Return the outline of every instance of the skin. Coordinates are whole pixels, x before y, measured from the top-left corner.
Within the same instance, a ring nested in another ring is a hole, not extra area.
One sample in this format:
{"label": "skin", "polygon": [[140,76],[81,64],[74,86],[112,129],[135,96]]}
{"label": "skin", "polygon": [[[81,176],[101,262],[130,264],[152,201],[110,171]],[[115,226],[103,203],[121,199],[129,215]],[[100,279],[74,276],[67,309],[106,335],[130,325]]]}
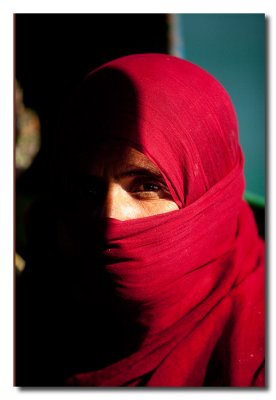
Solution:
{"label": "skin", "polygon": [[172,198],[167,185],[158,167],[154,164],[143,154],[134,148],[117,142],[108,142],[97,147],[93,154],[83,157],[83,163],[81,169],[81,173],[84,178],[82,191],[88,200],[94,216],[108,217],[123,221],[165,213],[176,210],[179,208]]}

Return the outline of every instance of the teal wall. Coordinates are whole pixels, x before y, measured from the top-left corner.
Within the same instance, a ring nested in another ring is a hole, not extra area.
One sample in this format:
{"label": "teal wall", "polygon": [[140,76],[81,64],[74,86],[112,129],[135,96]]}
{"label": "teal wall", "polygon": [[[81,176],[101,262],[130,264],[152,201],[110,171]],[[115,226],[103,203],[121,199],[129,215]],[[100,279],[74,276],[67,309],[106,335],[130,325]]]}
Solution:
{"label": "teal wall", "polygon": [[171,44],[170,53],[185,58],[201,66],[217,78],[227,90],[231,97],[235,106],[238,117],[240,130],[240,140],[245,156],[246,195],[255,197],[256,201],[264,202],[265,194],[265,58],[265,14],[172,14],[171,19]]}

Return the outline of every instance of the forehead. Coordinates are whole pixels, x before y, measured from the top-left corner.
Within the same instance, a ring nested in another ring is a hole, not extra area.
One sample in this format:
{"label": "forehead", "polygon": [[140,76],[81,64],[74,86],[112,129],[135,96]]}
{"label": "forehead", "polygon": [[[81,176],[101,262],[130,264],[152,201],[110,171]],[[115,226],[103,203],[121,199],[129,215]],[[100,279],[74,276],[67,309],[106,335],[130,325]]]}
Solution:
{"label": "forehead", "polygon": [[161,174],[159,169],[149,158],[139,151],[123,142],[117,141],[109,141],[97,145],[90,151],[86,153],[82,159],[81,169],[85,169],[86,172],[98,175],[113,173],[111,174],[119,174],[131,169],[144,169],[154,174]]}

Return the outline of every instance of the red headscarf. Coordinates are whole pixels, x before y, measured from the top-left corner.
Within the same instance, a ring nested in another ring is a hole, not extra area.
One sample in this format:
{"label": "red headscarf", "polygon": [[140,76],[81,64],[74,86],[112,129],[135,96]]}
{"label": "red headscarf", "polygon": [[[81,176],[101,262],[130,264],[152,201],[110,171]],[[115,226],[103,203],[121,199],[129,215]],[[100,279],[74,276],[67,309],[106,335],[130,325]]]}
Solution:
{"label": "red headscarf", "polygon": [[138,348],[132,354],[100,370],[76,374],[67,380],[68,385],[85,386],[174,386],[264,386],[264,245],[258,234],[251,210],[242,199],[244,189],[243,158],[238,139],[237,121],[230,98],[221,85],[205,71],[189,62],[168,55],[154,54],[142,54],[120,58],[97,69],[88,76],[74,99],[74,117],[68,122],[72,131],[78,128],[84,139],[75,144],[76,153],[85,151],[95,142],[112,139],[123,140],[143,153],[158,166],[166,181],[179,210],[149,217],[126,221],[106,219],[105,236],[108,254],[103,268],[111,281],[117,298],[132,309],[135,325],[143,328],[144,335]]}

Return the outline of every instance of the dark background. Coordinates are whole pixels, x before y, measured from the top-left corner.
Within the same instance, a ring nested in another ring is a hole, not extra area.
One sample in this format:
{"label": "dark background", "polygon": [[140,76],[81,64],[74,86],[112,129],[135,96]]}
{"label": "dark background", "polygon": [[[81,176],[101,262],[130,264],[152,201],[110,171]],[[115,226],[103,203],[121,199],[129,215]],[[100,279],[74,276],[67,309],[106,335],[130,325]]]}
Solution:
{"label": "dark background", "polygon": [[[136,53],[155,52],[168,53],[168,23],[166,14],[30,14],[16,14],[15,19],[15,77],[22,87],[25,106],[35,111],[40,119],[41,129],[41,149],[30,167],[24,171],[16,174],[16,251],[27,263],[23,272],[17,272],[16,291],[16,336],[15,385],[20,386],[51,386],[60,385],[59,379],[64,373],[64,365],[74,365],[74,362],[64,362],[66,355],[58,344],[64,342],[62,318],[68,306],[62,302],[62,291],[65,277],[58,271],[60,266],[55,251],[55,246],[52,242],[54,223],[47,191],[51,183],[49,169],[51,162],[52,142],[61,108],[74,89],[90,71],[104,63],[121,56]],[[50,286],[51,296],[47,291]],[[60,309],[57,304],[63,304]],[[57,296],[59,301],[55,302]]]}
{"label": "dark background", "polygon": [[27,257],[26,216],[33,201],[46,191],[49,185],[49,164],[51,164],[51,155],[53,138],[59,114],[63,105],[75,88],[90,71],[104,63],[121,56],[137,53],[154,52],[169,53],[169,17],[165,14],[16,14],[14,23],[15,27],[15,77],[23,89],[24,103],[26,107],[34,110],[39,116],[41,127],[41,148],[32,165],[25,171],[17,175],[16,188],[17,210],[16,217],[17,239],[16,249],[23,258]]}
{"label": "dark background", "polygon": [[35,109],[41,119],[43,135],[50,124],[54,122],[60,106],[74,87],[88,72],[105,62],[124,55],[146,52],[168,52],[168,26],[166,14],[29,14],[17,14],[15,18],[16,40],[16,77],[24,89],[24,101],[27,106]]}

